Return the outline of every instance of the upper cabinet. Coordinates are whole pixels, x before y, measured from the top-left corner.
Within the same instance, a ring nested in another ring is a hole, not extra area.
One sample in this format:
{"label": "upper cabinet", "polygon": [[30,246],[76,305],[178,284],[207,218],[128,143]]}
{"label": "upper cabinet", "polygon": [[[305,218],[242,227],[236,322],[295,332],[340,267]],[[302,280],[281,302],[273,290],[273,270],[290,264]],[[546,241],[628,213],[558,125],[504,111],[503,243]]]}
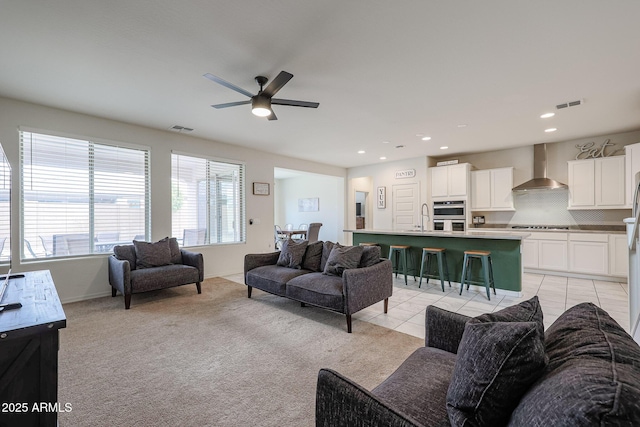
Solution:
{"label": "upper cabinet", "polygon": [[570,161],[568,163],[569,209],[621,209],[627,206],[627,194],[625,190],[625,156],[614,156],[601,158]]}
{"label": "upper cabinet", "polygon": [[624,146],[625,150],[626,166],[625,172],[626,178],[626,204],[628,208],[632,207],[635,188],[635,177],[636,173],[640,172],[640,143]]}
{"label": "upper cabinet", "polygon": [[513,185],[513,167],[502,168],[474,171],[471,172],[471,210],[500,211],[509,211],[514,210],[512,191]]}
{"label": "upper cabinet", "polygon": [[457,197],[467,197],[469,184],[470,163],[459,164],[434,167],[430,168],[431,195],[433,199]]}

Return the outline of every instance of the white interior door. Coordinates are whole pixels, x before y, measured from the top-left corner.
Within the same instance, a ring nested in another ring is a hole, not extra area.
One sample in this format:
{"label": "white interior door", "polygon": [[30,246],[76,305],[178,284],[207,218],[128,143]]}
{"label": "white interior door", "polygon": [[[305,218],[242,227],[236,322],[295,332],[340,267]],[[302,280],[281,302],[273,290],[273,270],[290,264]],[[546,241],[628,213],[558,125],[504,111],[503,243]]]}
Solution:
{"label": "white interior door", "polygon": [[420,196],[419,191],[419,183],[409,183],[407,184],[401,184],[393,185],[392,189],[393,223],[393,229],[400,230],[408,230],[415,229],[419,224]]}

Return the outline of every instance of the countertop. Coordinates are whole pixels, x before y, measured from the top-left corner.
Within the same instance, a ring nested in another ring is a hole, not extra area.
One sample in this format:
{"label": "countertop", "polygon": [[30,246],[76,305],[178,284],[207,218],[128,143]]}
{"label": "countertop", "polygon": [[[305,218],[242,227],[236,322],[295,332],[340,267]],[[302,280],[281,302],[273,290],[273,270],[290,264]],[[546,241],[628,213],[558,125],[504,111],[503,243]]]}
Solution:
{"label": "countertop", "polygon": [[348,232],[364,234],[382,234],[393,235],[416,236],[434,237],[455,238],[470,238],[481,239],[504,240],[522,240],[531,235],[528,231],[512,231],[509,229],[496,230],[474,229],[466,231],[438,231],[402,230],[355,229],[347,229],[343,232]]}
{"label": "countertop", "polygon": [[607,234],[627,234],[624,229],[620,230],[618,226],[616,229],[594,229],[596,228],[582,229],[573,228],[567,229],[514,229],[510,227],[479,227],[477,228],[469,228],[468,231],[473,232],[477,231],[480,232],[495,232],[514,231],[529,233],[543,232],[556,233],[584,233]]}

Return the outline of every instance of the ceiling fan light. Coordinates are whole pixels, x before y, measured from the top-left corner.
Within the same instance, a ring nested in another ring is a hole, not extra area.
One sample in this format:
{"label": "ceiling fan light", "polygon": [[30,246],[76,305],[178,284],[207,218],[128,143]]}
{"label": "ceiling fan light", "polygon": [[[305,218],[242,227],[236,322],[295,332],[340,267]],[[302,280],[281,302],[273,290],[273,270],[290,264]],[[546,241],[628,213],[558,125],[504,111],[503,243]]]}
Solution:
{"label": "ceiling fan light", "polygon": [[270,99],[264,97],[258,96],[254,96],[252,99],[252,113],[259,117],[266,117],[272,114],[271,110]]}

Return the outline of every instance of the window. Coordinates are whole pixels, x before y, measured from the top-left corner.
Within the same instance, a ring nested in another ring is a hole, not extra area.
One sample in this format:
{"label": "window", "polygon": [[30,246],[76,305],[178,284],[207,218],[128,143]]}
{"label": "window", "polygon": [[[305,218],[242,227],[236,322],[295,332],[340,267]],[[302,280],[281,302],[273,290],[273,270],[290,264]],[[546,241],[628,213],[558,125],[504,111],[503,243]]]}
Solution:
{"label": "window", "polygon": [[22,258],[27,259],[111,252],[112,248],[117,244],[145,238],[150,232],[149,173],[149,150],[132,148],[112,144],[20,131],[20,156],[21,189],[20,193],[22,237],[24,242]]}
{"label": "window", "polygon": [[244,164],[228,161],[224,161],[195,157],[173,153],[172,158],[172,234],[184,246],[245,242],[245,201]]}
{"label": "window", "polygon": [[10,244],[10,204],[11,182],[11,170],[10,165],[0,144],[0,265],[9,264],[11,259]]}

